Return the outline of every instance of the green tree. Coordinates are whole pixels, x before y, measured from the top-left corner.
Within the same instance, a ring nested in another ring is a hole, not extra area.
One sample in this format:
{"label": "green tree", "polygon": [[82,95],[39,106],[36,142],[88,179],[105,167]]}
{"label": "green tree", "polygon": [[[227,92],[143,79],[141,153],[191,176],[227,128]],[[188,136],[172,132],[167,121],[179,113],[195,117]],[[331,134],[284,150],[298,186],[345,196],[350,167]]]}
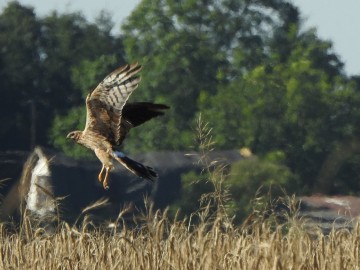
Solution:
{"label": "green tree", "polygon": [[230,216],[234,216],[234,222],[239,223],[252,212],[252,200],[261,200],[263,202],[271,201],[273,198],[277,198],[285,195],[284,190],[289,194],[296,192],[299,188],[299,180],[282,161],[271,157],[278,155],[283,156],[283,153],[277,151],[277,152],[268,153],[265,157],[251,157],[233,164],[226,183],[228,185],[231,198],[228,203],[228,211]]}
{"label": "green tree", "polygon": [[[128,141],[128,147],[134,150],[160,148],[185,149],[191,145],[191,124],[199,110],[198,100],[202,93],[212,96],[216,93],[219,85],[225,85],[233,80],[234,76],[262,62],[265,53],[264,48],[264,41],[270,36],[267,30],[278,23],[272,19],[276,16],[270,16],[271,12],[277,13],[278,4],[282,1],[244,1],[232,0],[199,2],[191,0],[183,1],[143,0],[128,18],[122,27],[123,32],[124,46],[128,59],[134,61],[140,59],[144,67],[141,89],[134,94],[135,98],[167,103],[171,105],[171,109],[164,119],[166,128],[158,124],[149,124],[141,129],[146,131],[146,138],[140,138],[144,146],[132,145]],[[234,58],[242,59],[241,64],[234,66]]]}
{"label": "green tree", "polygon": [[89,23],[80,13],[60,14],[54,12],[50,15],[42,18],[37,17],[32,8],[23,6],[18,2],[12,0],[0,15],[0,87],[2,98],[0,102],[1,120],[4,124],[0,136],[4,143],[0,145],[0,149],[29,149],[37,144],[50,146],[49,130],[56,115],[63,115],[75,106],[83,104],[82,92],[74,83],[72,76],[73,69],[85,60],[95,60],[104,55],[116,55],[119,62],[123,62],[123,51],[120,37],[115,37],[110,34],[112,26],[109,14],[101,13],[95,23]]}
{"label": "green tree", "polygon": [[286,164],[294,174],[300,176],[303,182],[303,191],[316,187],[318,174],[323,162],[334,147],[344,140],[350,139],[358,134],[357,121],[358,94],[353,80],[349,81],[343,73],[341,61],[334,54],[330,43],[320,40],[312,29],[300,32],[301,26],[298,13],[288,7],[284,12],[290,16],[284,25],[276,29],[274,38],[269,41],[269,49],[267,57],[261,64],[246,72],[227,85],[219,88],[217,94],[213,96],[205,96],[200,100],[206,119],[214,119],[214,133],[216,139],[222,148],[249,147],[256,153],[262,155],[270,151],[280,150],[286,155]]}
{"label": "green tree", "polygon": [[42,99],[42,93],[38,91],[40,80],[40,71],[41,67],[40,58],[37,50],[40,42],[40,26],[32,9],[23,7],[16,2],[11,2],[3,11],[0,17],[0,44],[1,82],[0,93],[2,97],[0,103],[0,110],[1,120],[3,124],[0,134],[2,141],[7,143],[1,145],[1,149],[8,148],[16,148],[20,149],[25,148],[33,143],[34,119],[35,102]]}

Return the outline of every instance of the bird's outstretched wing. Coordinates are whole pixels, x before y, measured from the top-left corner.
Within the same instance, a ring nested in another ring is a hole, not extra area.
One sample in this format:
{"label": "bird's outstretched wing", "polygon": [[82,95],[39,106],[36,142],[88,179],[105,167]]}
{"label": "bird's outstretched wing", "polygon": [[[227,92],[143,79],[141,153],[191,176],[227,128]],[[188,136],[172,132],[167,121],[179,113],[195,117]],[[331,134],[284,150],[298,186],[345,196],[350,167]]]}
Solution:
{"label": "bird's outstretched wing", "polygon": [[141,66],[137,64],[126,65],[117,69],[111,73],[88,95],[86,100],[87,114],[86,124],[84,132],[91,131],[96,133],[106,138],[112,145],[118,145],[121,141],[120,125],[122,117],[122,111],[125,104],[130,95],[138,86],[140,78],[137,74],[141,69]]}
{"label": "bird's outstretched wing", "polygon": [[122,141],[124,139],[131,128],[138,126],[151,119],[158,116],[164,115],[164,110],[169,109],[169,106],[162,104],[156,104],[148,102],[138,102],[134,103],[128,103],[123,107],[120,128],[120,138],[119,145]]}

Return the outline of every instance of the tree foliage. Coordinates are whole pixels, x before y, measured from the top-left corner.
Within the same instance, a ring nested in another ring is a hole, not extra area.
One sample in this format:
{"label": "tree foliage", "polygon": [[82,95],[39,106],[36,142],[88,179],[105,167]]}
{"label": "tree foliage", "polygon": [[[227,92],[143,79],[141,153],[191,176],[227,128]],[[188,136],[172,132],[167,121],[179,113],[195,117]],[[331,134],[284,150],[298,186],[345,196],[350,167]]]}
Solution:
{"label": "tree foliage", "polygon": [[[205,103],[210,102],[211,106],[203,105],[205,115],[209,118],[215,118],[214,125],[214,133],[219,144],[225,148],[241,147],[245,146],[250,148],[260,155],[275,150],[280,150],[285,153],[287,166],[295,173],[302,178],[306,187],[311,188],[316,187],[317,174],[321,165],[326,157],[338,143],[345,139],[350,139],[358,134],[357,117],[347,117],[357,112],[356,105],[359,95],[352,81],[343,76],[340,68],[336,74],[333,66],[341,66],[339,60],[335,63],[328,44],[317,39],[313,32],[297,37],[301,40],[294,42],[293,51],[288,56],[288,60],[279,61],[276,51],[270,56],[275,58],[254,68],[228,85],[220,89],[216,95],[210,97]],[[328,58],[327,64],[322,68],[318,67],[318,58]],[[315,57],[320,49],[322,56]],[[305,38],[307,42],[300,42]],[[313,39],[310,43],[309,37]]]}
{"label": "tree foliage", "polygon": [[252,211],[252,203],[249,203],[253,200],[271,201],[272,198],[277,198],[285,195],[284,192],[291,194],[295,193],[300,187],[299,179],[292,173],[288,167],[283,164],[281,160],[272,160],[268,157],[275,154],[273,152],[262,158],[256,157],[251,157],[233,164],[227,182],[231,198],[228,204],[228,210],[230,215],[235,217],[235,221],[236,223],[247,217]]}
{"label": "tree foliage", "polygon": [[342,69],[343,64],[333,51],[331,43],[318,38],[314,29],[302,29],[301,17],[297,8],[287,1],[206,1],[206,5],[193,1],[151,1],[143,0],[130,16],[123,26],[125,50],[129,59],[142,59],[147,70],[142,83],[142,90],[138,97],[148,99],[166,101],[173,107],[166,120],[166,132],[155,125],[148,125],[146,140],[154,141],[160,137],[162,144],[149,146],[158,148],[185,149],[191,145],[191,125],[199,112],[203,113],[208,121],[214,126],[214,135],[219,146],[224,149],[232,148],[249,147],[261,156],[271,151],[282,151],[286,158],[285,164],[297,175],[303,179],[305,190],[316,188],[319,168],[333,148],[342,141],[357,135],[357,113],[358,87],[355,79],[347,78]]}
{"label": "tree foliage", "polygon": [[143,74],[142,89],[141,93],[136,93],[137,97],[150,100],[169,103],[172,108],[165,119],[167,136],[163,137],[164,129],[159,129],[157,124],[149,124],[147,128],[148,137],[152,142],[161,136],[161,144],[153,146],[160,148],[185,149],[191,145],[191,124],[199,110],[199,99],[202,95],[214,95],[220,85],[227,85],[239,71],[233,64],[236,57],[243,59],[241,69],[247,69],[261,62],[264,52],[264,40],[268,37],[266,29],[276,24],[269,15],[270,10],[276,12],[274,1],[206,1],[206,3],[188,0],[180,2],[159,0],[155,1],[143,0],[129,17],[122,27],[123,33],[124,46],[127,56],[131,60],[141,59],[147,72]]}
{"label": "tree foliage", "polygon": [[[122,59],[122,44],[120,38],[110,35],[111,23],[107,14],[101,12],[96,23],[90,23],[79,13],[59,14],[55,12],[43,18],[37,17],[32,8],[24,6],[15,1],[9,3],[0,15],[0,81],[2,98],[0,102],[1,118],[4,127],[0,132],[0,137],[7,143],[0,145],[0,149],[29,149],[36,144],[51,145],[49,138],[49,132],[53,119],[58,115],[66,114],[74,106],[78,106],[83,101],[80,89],[74,84],[73,69],[80,65],[84,60],[92,61],[104,55],[116,55],[118,61]],[[82,73],[76,75],[82,77]]]}

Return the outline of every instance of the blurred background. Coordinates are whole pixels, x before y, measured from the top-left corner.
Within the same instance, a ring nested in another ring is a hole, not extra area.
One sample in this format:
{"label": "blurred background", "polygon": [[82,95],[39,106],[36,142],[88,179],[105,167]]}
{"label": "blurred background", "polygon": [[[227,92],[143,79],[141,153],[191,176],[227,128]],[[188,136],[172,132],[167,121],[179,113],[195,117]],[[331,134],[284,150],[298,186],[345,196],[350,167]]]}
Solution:
{"label": "blurred background", "polygon": [[[360,40],[358,33],[359,17],[354,13],[360,9],[360,3],[354,0],[343,3],[336,1],[235,0],[177,1],[173,0],[105,1],[90,3],[86,1],[45,1],[1,1],[0,28],[0,119],[2,126],[0,130],[0,151],[17,150],[30,151],[37,145],[56,150],[77,159],[93,158],[91,153],[66,141],[65,137],[69,130],[82,129],[85,122],[84,98],[110,71],[122,64],[138,61],[143,65],[142,82],[138,90],[131,96],[131,100],[151,101],[171,105],[171,110],[160,120],[153,121],[133,131],[126,142],[125,151],[136,154],[152,151],[198,151],[199,145],[194,141],[196,120],[201,117],[211,128],[216,150],[232,150],[249,149],[252,158],[233,163],[228,176],[228,184],[234,197],[239,198],[239,205],[250,200],[260,186],[269,187],[277,184],[291,194],[301,195],[319,193],[331,195],[339,194],[360,195],[360,55],[358,51]],[[185,182],[196,177],[190,172],[182,176]],[[193,190],[188,189],[188,197],[196,198]],[[203,191],[198,187],[197,196]]]}

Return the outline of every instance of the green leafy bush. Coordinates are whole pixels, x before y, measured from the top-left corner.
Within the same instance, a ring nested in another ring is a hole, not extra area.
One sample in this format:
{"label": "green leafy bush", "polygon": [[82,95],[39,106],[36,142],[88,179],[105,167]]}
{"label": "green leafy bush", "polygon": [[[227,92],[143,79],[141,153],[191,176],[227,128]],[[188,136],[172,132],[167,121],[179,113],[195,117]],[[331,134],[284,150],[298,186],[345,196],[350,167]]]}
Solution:
{"label": "green leafy bush", "polygon": [[242,160],[232,164],[230,172],[226,182],[230,193],[231,199],[228,203],[228,209],[230,216],[235,216],[235,222],[239,222],[245,217],[252,212],[253,202],[254,198],[263,198],[262,202],[264,203],[274,197],[276,198],[284,195],[284,189],[288,193],[295,192],[299,182],[297,177],[284,165],[280,161],[283,155],[281,152],[273,152],[263,158],[255,157],[255,156]]}

